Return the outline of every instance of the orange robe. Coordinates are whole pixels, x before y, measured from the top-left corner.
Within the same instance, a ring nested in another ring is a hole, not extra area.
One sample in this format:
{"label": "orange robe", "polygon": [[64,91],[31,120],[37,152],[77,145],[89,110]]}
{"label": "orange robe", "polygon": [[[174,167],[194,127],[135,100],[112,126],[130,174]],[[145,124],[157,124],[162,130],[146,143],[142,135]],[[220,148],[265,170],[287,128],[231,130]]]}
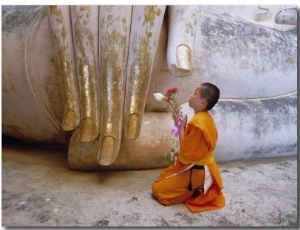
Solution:
{"label": "orange robe", "polygon": [[[220,172],[217,165],[213,157],[213,152],[216,146],[218,136],[216,127],[212,117],[207,111],[201,111],[194,115],[192,119],[188,122],[184,137],[181,142],[180,151],[177,164],[175,166],[174,164],[163,170],[156,181],[152,185],[152,195],[157,198],[160,203],[167,205],[184,202],[189,210],[194,213],[209,210],[219,209],[225,206],[225,198],[222,191],[223,186]],[[205,179],[204,170],[193,170],[191,175],[190,174],[191,169],[184,172],[180,172],[192,163],[198,165],[204,165],[208,167],[213,182],[206,193],[202,193],[199,195],[192,197],[193,191],[188,191],[188,186],[191,176],[193,189],[198,188],[203,188]]]}

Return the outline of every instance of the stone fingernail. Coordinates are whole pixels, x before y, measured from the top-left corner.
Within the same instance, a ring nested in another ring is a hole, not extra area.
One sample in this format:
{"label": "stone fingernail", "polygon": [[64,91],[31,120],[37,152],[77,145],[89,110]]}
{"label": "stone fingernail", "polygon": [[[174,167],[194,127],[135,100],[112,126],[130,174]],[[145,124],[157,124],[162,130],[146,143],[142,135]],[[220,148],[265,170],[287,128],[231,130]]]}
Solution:
{"label": "stone fingernail", "polygon": [[135,140],[139,135],[139,115],[135,114],[130,114],[127,121],[126,138],[133,140]]}
{"label": "stone fingernail", "polygon": [[88,142],[93,141],[94,137],[94,127],[93,120],[90,118],[84,118],[82,121],[81,132],[80,136],[80,140],[83,142]]}
{"label": "stone fingernail", "polygon": [[114,138],[110,136],[107,136],[102,139],[102,141],[101,146],[98,153],[98,163],[102,165],[108,165],[112,164],[115,160],[118,154],[118,153],[116,150],[116,142]]}
{"label": "stone fingernail", "polygon": [[74,111],[75,110],[69,109],[68,109],[65,114],[63,120],[62,128],[64,131],[68,131],[73,130],[76,128],[76,119],[77,117]]}

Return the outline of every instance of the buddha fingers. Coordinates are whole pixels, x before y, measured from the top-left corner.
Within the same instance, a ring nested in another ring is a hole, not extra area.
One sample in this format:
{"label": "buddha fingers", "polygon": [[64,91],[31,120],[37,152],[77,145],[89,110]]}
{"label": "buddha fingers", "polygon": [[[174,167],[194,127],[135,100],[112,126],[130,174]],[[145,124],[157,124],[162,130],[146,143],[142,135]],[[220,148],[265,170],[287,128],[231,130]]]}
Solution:
{"label": "buddha fingers", "polygon": [[78,89],[78,83],[76,69],[73,55],[74,51],[72,37],[72,32],[70,16],[70,6],[49,6],[47,10],[48,17],[49,23],[51,30],[52,38],[55,50],[55,58],[58,69],[58,73],[60,80],[62,91],[63,100],[64,108],[64,116],[62,124],[62,129],[66,131],[74,130],[79,124],[80,120],[79,103],[80,103]]}
{"label": "buddha fingers", "polygon": [[81,112],[81,127],[80,140],[84,142],[94,141],[99,134],[99,113],[100,107],[98,103],[98,92],[97,88],[98,82],[98,63],[97,65],[98,45],[97,43],[98,39],[98,6],[80,6],[71,6],[71,14],[73,29],[73,34],[75,50],[78,77],[79,79],[81,106],[80,110]]}
{"label": "buddha fingers", "polygon": [[[109,165],[113,163],[118,155],[122,136],[122,127],[126,138],[133,140],[139,136],[141,125],[152,68],[164,15],[165,6],[73,6],[64,8],[64,15],[71,12],[71,20],[64,22],[68,27],[68,39],[72,42],[70,30],[73,32],[74,50],[72,50],[72,43],[65,45],[65,56],[70,59],[69,63],[74,63],[71,58],[74,53],[77,70],[77,82],[75,77],[76,73],[73,66],[73,82],[65,80],[65,86],[63,86],[63,94],[67,97],[63,129],[68,130],[76,129],[80,120],[80,129],[72,135],[78,136],[73,138],[84,143],[93,142],[99,135],[99,144],[97,158],[98,163],[102,165]],[[51,20],[55,23],[55,17]],[[100,13],[97,12],[100,7]],[[76,118],[76,122],[72,121]]]}
{"label": "buddha fingers", "polygon": [[100,66],[100,83],[101,93],[100,102],[101,106],[100,121],[100,132],[99,147],[97,159],[99,164],[104,165],[109,165],[113,163],[119,152],[122,135],[123,112],[126,77],[126,66],[128,54],[128,50],[127,48],[129,37],[131,20],[132,6],[101,6],[100,10],[99,29],[99,40],[100,50],[99,54]]}
{"label": "buddha fingers", "polygon": [[151,76],[153,61],[155,55],[165,10],[165,6],[134,6],[133,11],[129,48],[129,52],[127,68],[127,77],[124,114],[124,127],[123,127],[125,138],[133,140],[139,136],[141,126],[141,122],[146,100],[146,97]]}
{"label": "buddha fingers", "polygon": [[168,40],[167,57],[167,62],[169,68],[175,76],[180,77],[185,77],[191,75],[192,70],[192,66],[191,59],[194,47],[194,42],[196,34],[198,24],[199,24],[198,16],[199,6],[195,5],[196,6],[168,6],[169,24]]}

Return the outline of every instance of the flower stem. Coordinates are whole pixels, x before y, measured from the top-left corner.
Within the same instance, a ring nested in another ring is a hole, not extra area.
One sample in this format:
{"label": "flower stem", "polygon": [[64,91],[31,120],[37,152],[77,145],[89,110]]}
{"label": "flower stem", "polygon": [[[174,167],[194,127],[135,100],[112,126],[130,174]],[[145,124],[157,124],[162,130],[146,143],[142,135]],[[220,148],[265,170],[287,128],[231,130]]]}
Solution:
{"label": "flower stem", "polygon": [[178,112],[171,103],[167,100],[165,100],[171,107],[174,111]]}

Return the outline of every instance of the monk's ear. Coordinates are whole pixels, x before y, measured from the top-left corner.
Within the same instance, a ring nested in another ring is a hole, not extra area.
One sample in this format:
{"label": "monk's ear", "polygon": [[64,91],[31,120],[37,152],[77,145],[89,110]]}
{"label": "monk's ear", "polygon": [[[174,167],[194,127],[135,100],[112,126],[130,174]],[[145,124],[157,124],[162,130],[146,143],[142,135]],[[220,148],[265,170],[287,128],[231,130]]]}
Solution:
{"label": "monk's ear", "polygon": [[201,98],[201,104],[202,104],[206,106],[208,102],[206,98]]}
{"label": "monk's ear", "polygon": [[206,108],[207,108],[207,106],[208,102],[206,98],[202,98],[201,104]]}

